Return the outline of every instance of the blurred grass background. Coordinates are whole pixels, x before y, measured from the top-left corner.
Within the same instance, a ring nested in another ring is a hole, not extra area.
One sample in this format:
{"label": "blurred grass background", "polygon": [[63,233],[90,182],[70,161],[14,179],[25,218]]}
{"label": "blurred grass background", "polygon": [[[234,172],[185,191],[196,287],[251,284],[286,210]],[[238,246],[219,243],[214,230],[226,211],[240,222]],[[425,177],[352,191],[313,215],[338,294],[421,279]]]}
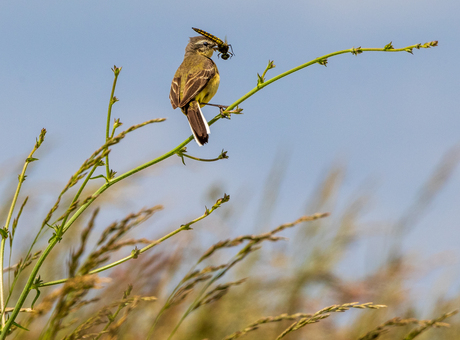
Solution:
{"label": "blurred grass background", "polygon": [[[245,280],[225,289],[226,294],[212,302],[199,307],[181,325],[174,339],[222,339],[264,317],[300,313],[313,313],[329,305],[360,301],[388,305],[382,310],[353,310],[338,314],[287,335],[285,339],[359,339],[374,328],[395,317],[425,319],[432,319],[457,308],[460,302],[449,265],[455,260],[448,253],[426,258],[423,249],[408,251],[401,247],[408,229],[417,229],[417,220],[423,217],[432,201],[448,181],[458,162],[457,150],[451,150],[422,187],[420,195],[402,216],[390,218],[386,221],[366,222],[364,218],[372,200],[372,187],[361,187],[342,207],[338,205],[346,172],[345,166],[337,165],[330,168],[319,182],[315,191],[305,198],[304,211],[306,216],[318,212],[331,212],[330,216],[314,221],[302,223],[279,233],[288,239],[265,243],[224,275],[216,284]],[[270,220],[285,173],[284,163],[275,163],[268,175],[264,192],[252,225],[243,217],[245,202],[231,200],[207,218],[193,226],[194,230],[184,232],[130,261],[97,276],[81,277],[63,285],[42,288],[34,313],[22,313],[18,322],[31,331],[16,330],[12,337],[16,339],[82,339],[85,334],[98,334],[108,322],[108,311],[115,312],[128,286],[132,285],[131,299],[100,339],[140,339],[145,338],[156,316],[177,284],[208,248],[219,241],[235,237],[243,230],[244,234],[253,235],[265,233],[277,227]],[[144,209],[109,226],[99,224],[98,213],[118,199],[116,204],[123,204],[123,192],[129,192],[129,183],[119,185],[111,195],[104,195],[96,201],[96,208],[85,214],[63,239],[47,260],[40,274],[46,281],[73,276],[129,254],[136,243],[141,248],[147,234],[153,234],[158,238],[179,226],[161,225],[156,217],[164,213],[159,205],[152,210]],[[156,326],[152,339],[166,339],[205,281],[192,286],[182,298],[162,315]],[[284,321],[262,325],[242,337],[246,339],[274,339],[294,321]],[[417,337],[421,339],[458,339],[460,334],[459,317],[446,320],[451,326],[432,329]],[[241,248],[241,244],[218,251],[199,265],[198,269],[225,264]],[[379,339],[403,339],[417,324],[409,321],[407,325],[390,327],[389,331],[380,335]],[[221,194],[221,188],[216,185],[208,188],[208,202],[214,202]],[[22,248],[31,235],[22,230],[15,246]],[[33,213],[20,218],[21,229],[33,222]],[[96,245],[103,234],[108,239],[118,233],[109,246]],[[418,284],[431,285],[429,295],[418,295]],[[430,282],[429,276],[438,270],[443,272],[435,282]],[[91,328],[74,333],[87,319]],[[142,301],[141,297],[156,297],[154,301]],[[93,319],[97,311],[101,311],[99,318]],[[40,242],[46,245],[47,235]],[[15,257],[22,256],[16,249]]]}

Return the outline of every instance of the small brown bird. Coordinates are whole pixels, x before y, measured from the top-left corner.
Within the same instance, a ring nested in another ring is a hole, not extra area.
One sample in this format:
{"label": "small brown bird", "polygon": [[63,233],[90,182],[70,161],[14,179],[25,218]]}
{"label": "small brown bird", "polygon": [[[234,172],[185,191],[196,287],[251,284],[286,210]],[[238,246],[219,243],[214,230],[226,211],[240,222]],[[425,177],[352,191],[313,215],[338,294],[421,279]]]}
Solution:
{"label": "small brown bird", "polygon": [[190,38],[185,50],[184,60],[175,73],[171,86],[170,95],[170,99],[173,109],[180,108],[187,117],[194,137],[197,143],[201,146],[208,142],[209,126],[201,111],[201,107],[210,101],[217,91],[220,81],[220,77],[216,65],[210,58],[218,46],[214,41],[206,37],[200,36]]}

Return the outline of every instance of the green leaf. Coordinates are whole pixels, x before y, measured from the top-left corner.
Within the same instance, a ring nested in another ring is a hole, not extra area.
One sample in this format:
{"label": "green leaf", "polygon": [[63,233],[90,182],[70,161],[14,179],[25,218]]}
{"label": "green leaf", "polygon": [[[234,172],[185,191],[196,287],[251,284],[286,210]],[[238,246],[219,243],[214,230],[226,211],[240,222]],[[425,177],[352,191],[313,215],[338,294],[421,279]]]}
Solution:
{"label": "green leaf", "polygon": [[29,331],[28,329],[20,325],[14,321],[13,322],[12,321],[13,325],[23,330],[28,331]]}
{"label": "green leaf", "polygon": [[264,79],[258,74],[257,73],[258,81],[258,85],[260,85],[264,83]]}
{"label": "green leaf", "polygon": [[392,42],[388,43],[387,46],[386,44],[384,48],[385,52],[387,50],[395,49],[394,48],[392,44]]}
{"label": "green leaf", "polygon": [[102,175],[93,176],[95,177],[90,177],[90,180],[99,179],[97,178],[102,178],[106,180],[107,182],[107,179],[104,175],[100,174]]}
{"label": "green leaf", "polygon": [[34,307],[35,302],[38,300],[38,299],[41,293],[38,288],[36,288],[36,292],[37,292],[35,297],[33,301],[32,300],[31,309],[35,308]]}
{"label": "green leaf", "polygon": [[0,235],[1,235],[3,239],[7,239],[8,237],[8,233],[5,229],[1,228],[3,229],[0,229]]}
{"label": "green leaf", "polygon": [[319,64],[327,67],[328,60],[329,59],[325,58],[318,61]]}
{"label": "green leaf", "polygon": [[131,254],[133,257],[133,259],[137,259],[140,253],[140,251],[137,247],[137,246],[132,250]]}

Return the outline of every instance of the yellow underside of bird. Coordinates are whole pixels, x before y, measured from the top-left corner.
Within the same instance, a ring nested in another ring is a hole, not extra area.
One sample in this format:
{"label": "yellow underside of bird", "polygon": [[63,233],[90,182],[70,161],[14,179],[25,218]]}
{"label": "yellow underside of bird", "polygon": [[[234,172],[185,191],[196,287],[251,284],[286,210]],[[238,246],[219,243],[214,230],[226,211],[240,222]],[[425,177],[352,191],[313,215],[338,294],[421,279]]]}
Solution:
{"label": "yellow underside of bird", "polygon": [[212,99],[212,98],[216,93],[218,89],[220,81],[220,77],[218,73],[216,73],[216,75],[211,79],[209,81],[205,87],[195,98],[195,99],[200,105],[200,107],[202,107]]}

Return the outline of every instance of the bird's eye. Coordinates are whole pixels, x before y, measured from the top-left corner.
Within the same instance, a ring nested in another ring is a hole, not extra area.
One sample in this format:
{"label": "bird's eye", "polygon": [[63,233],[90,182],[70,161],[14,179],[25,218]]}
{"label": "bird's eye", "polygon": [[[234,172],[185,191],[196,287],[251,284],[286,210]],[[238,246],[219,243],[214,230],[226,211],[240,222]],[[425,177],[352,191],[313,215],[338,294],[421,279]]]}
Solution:
{"label": "bird's eye", "polygon": [[210,44],[207,42],[203,42],[204,47],[205,46],[208,46]]}

